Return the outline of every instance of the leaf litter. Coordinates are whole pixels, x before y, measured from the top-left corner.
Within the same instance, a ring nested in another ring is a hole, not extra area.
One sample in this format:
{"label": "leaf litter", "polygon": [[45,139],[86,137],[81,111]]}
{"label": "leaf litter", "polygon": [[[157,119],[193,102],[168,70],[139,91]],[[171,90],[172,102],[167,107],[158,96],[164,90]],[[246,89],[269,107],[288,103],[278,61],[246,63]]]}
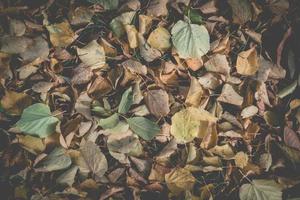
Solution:
{"label": "leaf litter", "polygon": [[275,199],[300,199],[300,134],[299,58],[300,3],[295,0],[200,0],[84,0],[18,1],[2,0],[0,4],[0,153],[1,160],[0,189],[3,199],[197,199],[205,200],[218,199],[264,200]]}

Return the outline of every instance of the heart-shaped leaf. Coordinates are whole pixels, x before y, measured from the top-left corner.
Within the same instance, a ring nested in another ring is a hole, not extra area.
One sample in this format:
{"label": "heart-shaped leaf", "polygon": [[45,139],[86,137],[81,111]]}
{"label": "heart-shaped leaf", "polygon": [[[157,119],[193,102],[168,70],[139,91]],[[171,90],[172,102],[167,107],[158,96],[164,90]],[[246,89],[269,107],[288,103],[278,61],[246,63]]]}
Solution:
{"label": "heart-shaped leaf", "polygon": [[192,24],[179,20],[173,27],[171,31],[172,35],[172,41],[178,53],[181,58],[200,58],[208,52],[210,48],[210,39],[209,34],[207,30],[203,25]]}
{"label": "heart-shaped leaf", "polygon": [[44,138],[50,135],[55,132],[55,127],[59,120],[59,119],[53,116],[52,115],[50,109],[47,105],[41,103],[37,103],[30,106],[25,109],[24,110],[22,114],[21,118],[16,124],[16,125],[20,130],[26,134],[27,134],[40,137],[40,138]]}
{"label": "heart-shaped leaf", "polygon": [[281,190],[282,190],[281,186],[275,182],[276,181],[263,179],[261,180],[253,180],[251,184],[246,184],[242,185],[239,192],[240,198],[242,200],[250,200],[248,199],[257,200],[281,200],[282,198],[282,194]]}

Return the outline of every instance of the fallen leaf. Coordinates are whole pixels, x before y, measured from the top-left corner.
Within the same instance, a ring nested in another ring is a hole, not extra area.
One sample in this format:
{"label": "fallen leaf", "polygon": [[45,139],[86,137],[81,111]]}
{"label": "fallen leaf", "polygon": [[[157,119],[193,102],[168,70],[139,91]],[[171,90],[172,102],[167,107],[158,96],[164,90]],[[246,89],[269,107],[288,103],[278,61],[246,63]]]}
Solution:
{"label": "fallen leaf", "polygon": [[32,104],[32,98],[28,95],[25,93],[20,93],[8,90],[7,90],[1,100],[1,106],[8,114],[15,115],[21,115],[24,109]]}
{"label": "fallen leaf", "polygon": [[126,90],[123,94],[118,108],[118,112],[121,114],[126,114],[129,110],[131,106],[133,103],[133,96],[132,89],[130,86],[130,88]]}
{"label": "fallen leaf", "polygon": [[68,168],[71,164],[72,162],[70,157],[66,154],[65,150],[61,147],[57,147],[49,154],[43,159],[34,166],[34,170],[37,172],[49,172],[61,170]]}
{"label": "fallen leaf", "polygon": [[37,137],[44,138],[54,133],[55,131],[56,124],[58,123],[59,119],[55,117],[51,114],[50,109],[47,105],[40,103],[36,103],[26,108],[23,112],[21,118],[16,124],[16,125],[20,130],[26,134],[32,135]]}
{"label": "fallen leaf", "polygon": [[241,199],[242,200],[246,200],[250,199],[257,200],[265,199],[280,200],[282,199],[282,188],[279,184],[272,180],[262,179],[255,179],[249,184],[250,183],[244,184],[242,185],[239,191],[239,195]]}
{"label": "fallen leaf", "polygon": [[188,106],[192,106],[197,107],[200,105],[202,98],[204,92],[201,85],[195,77],[191,77],[191,82],[190,86],[185,102]]}
{"label": "fallen leaf", "polygon": [[170,1],[168,0],[154,0],[150,2],[147,8],[147,14],[151,16],[157,17],[162,16],[166,16],[168,14],[167,3]]}
{"label": "fallen leaf", "polygon": [[240,52],[238,55],[236,65],[237,73],[242,74],[240,75],[250,76],[255,74],[258,70],[260,65],[259,63],[259,59],[257,55],[257,52],[255,47],[253,47],[248,50]]}
{"label": "fallen leaf", "polygon": [[127,118],[126,120],[129,125],[130,129],[135,133],[145,140],[152,140],[160,131],[160,130],[159,126],[155,123],[151,121],[146,118],[142,117],[133,117],[131,118]]}
{"label": "fallen leaf", "polygon": [[232,9],[233,15],[233,22],[236,23],[243,25],[245,23],[251,20],[252,18],[252,11],[250,2],[247,0],[229,0],[228,2],[230,5]]}
{"label": "fallen leaf", "polygon": [[106,158],[99,148],[96,144],[90,141],[87,141],[80,149],[80,151],[87,165],[93,174],[100,178],[101,177],[103,176],[108,169],[108,166]]}
{"label": "fallen leaf", "polygon": [[205,110],[192,107],[188,107],[187,109],[184,109],[176,113],[175,114],[172,118],[171,134],[175,137],[177,142],[180,143],[186,143],[191,141],[196,137],[204,138],[205,134],[205,128],[207,131],[208,122],[213,122],[214,124],[217,120],[217,118],[215,117],[207,111]]}
{"label": "fallen leaf", "polygon": [[237,153],[234,157],[236,166],[243,169],[248,163],[249,158],[247,154],[241,151]]}
{"label": "fallen leaf", "polygon": [[291,129],[292,128],[286,127],[284,129],[284,140],[285,144],[289,146],[290,147],[292,147],[299,150],[300,152],[300,140],[298,134]]}
{"label": "fallen leaf", "polygon": [[165,180],[168,188],[171,192],[175,194],[179,194],[181,192],[188,190],[192,190],[193,187],[196,182],[196,180],[192,174],[187,170],[183,168],[178,168],[173,170],[169,173],[165,174]]}
{"label": "fallen leaf", "polygon": [[201,26],[196,24],[190,24],[181,20],[179,20],[173,27],[171,32],[172,36],[172,41],[178,53],[181,58],[200,58],[208,52],[210,48],[210,44],[209,42],[210,38],[207,29],[202,24]]}
{"label": "fallen leaf", "polygon": [[222,93],[221,94],[217,99],[219,101],[226,103],[232,104],[237,106],[241,106],[243,103],[243,97],[238,94],[230,84],[225,84],[222,89]]}
{"label": "fallen leaf", "polygon": [[230,72],[230,68],[229,64],[225,55],[218,54],[214,54],[204,65],[207,71],[219,73],[226,75],[229,75]]}
{"label": "fallen leaf", "polygon": [[125,26],[126,25],[130,25],[136,13],[135,11],[130,11],[132,12],[126,12],[115,18],[110,22],[110,26],[112,30],[117,37],[120,37],[126,33]]}
{"label": "fallen leaf", "polygon": [[100,44],[98,44],[96,40],[94,40],[92,41],[84,47],[82,48],[77,48],[77,52],[80,59],[84,64],[88,66],[92,69],[100,69],[104,67],[106,62],[104,61],[106,61],[104,49]]}
{"label": "fallen leaf", "polygon": [[241,115],[243,119],[251,117],[257,114],[258,112],[258,108],[256,106],[252,105],[250,106],[249,106],[243,109],[241,113]]}
{"label": "fallen leaf", "polygon": [[144,97],[146,105],[152,115],[153,114],[155,117],[160,118],[166,116],[170,112],[169,105],[169,97],[166,91],[162,90],[163,89],[159,89],[157,90],[150,90],[145,93],[145,97]]}
{"label": "fallen leaf", "polygon": [[166,29],[163,27],[159,27],[157,28],[151,32],[149,36],[147,41],[150,45],[150,46],[159,50],[164,51],[168,50],[171,46],[170,40],[171,38],[171,36],[167,29]]}
{"label": "fallen leaf", "polygon": [[138,47],[138,32],[135,27],[134,25],[125,25],[125,29],[126,31],[129,44],[130,48],[132,48],[133,49]]}
{"label": "fallen leaf", "polygon": [[75,38],[75,35],[70,25],[67,21],[65,21],[63,22],[46,26],[50,36],[50,40],[53,46],[56,47],[65,47],[71,44]]}
{"label": "fallen leaf", "polygon": [[56,180],[57,183],[61,185],[72,186],[75,180],[75,177],[79,168],[77,167],[79,166],[72,166],[72,167],[60,175]]}

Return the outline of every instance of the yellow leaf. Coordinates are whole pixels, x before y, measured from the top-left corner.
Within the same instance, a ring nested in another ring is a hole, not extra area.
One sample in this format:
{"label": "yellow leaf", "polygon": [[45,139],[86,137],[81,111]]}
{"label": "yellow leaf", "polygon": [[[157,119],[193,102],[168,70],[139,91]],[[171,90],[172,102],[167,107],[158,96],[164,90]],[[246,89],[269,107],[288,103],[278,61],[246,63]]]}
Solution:
{"label": "yellow leaf", "polygon": [[30,96],[25,93],[20,93],[12,91],[6,91],[5,95],[2,97],[1,101],[1,105],[4,110],[8,113],[12,115],[21,115],[24,109],[32,104],[32,100]]}
{"label": "yellow leaf", "polygon": [[138,32],[135,27],[134,25],[125,25],[125,29],[126,31],[129,44],[130,48],[137,48],[138,46]]}
{"label": "yellow leaf", "polygon": [[63,22],[46,26],[47,29],[49,33],[51,42],[54,47],[63,47],[67,46],[73,42],[75,34],[71,28],[70,24],[66,21]]}
{"label": "yellow leaf", "polygon": [[186,169],[182,168],[178,168],[173,170],[169,173],[165,175],[165,180],[168,188],[171,192],[175,194],[179,194],[184,191],[192,189],[196,181],[196,180],[191,173],[191,172]]}
{"label": "yellow leaf", "polygon": [[195,137],[199,137],[202,138],[206,135],[209,123],[210,122],[216,122],[217,118],[212,115],[212,114],[205,110],[192,107],[188,107],[190,108],[184,109],[176,113],[172,118],[171,134],[175,137],[177,142],[180,143],[184,143],[192,141]]}
{"label": "yellow leaf", "polygon": [[241,151],[242,152],[238,152],[235,156],[235,158],[234,156],[236,166],[240,168],[244,168],[248,163],[249,158],[247,154]]}
{"label": "yellow leaf", "polygon": [[167,29],[166,29],[162,27],[159,27],[152,31],[147,41],[150,45],[152,47],[162,51],[165,51],[171,47],[171,45],[170,40],[171,36]]}
{"label": "yellow leaf", "polygon": [[259,61],[255,47],[252,47],[252,48],[246,51],[243,51],[239,53],[236,64],[237,72],[238,73],[242,75],[249,76],[253,75],[258,71],[259,67]]}

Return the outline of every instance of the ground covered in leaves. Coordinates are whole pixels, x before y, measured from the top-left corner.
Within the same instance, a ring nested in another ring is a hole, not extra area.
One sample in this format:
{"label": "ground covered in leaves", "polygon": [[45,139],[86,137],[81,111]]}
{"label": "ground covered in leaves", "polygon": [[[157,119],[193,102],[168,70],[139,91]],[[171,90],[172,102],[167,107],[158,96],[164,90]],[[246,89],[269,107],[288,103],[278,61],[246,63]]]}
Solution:
{"label": "ground covered in leaves", "polygon": [[299,91],[300,77],[300,4],[298,0],[0,0],[0,199],[60,200],[71,199],[108,199],[161,200],[170,199],[203,200],[222,199],[261,200],[300,199],[300,95]]}

